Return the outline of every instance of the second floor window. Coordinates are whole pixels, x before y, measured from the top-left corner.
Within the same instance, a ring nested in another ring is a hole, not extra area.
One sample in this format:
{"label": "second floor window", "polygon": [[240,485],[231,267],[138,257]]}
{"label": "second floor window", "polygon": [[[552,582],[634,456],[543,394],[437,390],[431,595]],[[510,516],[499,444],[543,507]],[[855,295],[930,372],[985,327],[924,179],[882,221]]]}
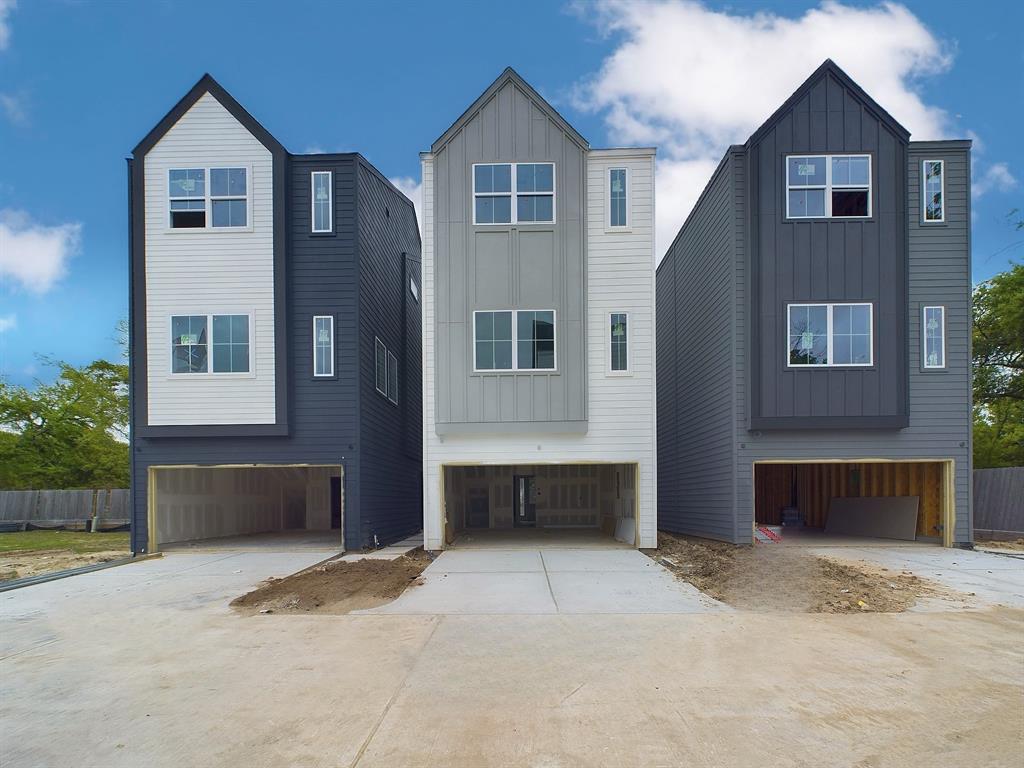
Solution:
{"label": "second floor window", "polygon": [[555,310],[499,310],[501,311],[474,311],[474,371],[546,371],[555,369]]}
{"label": "second floor window", "polygon": [[628,371],[628,315],[624,313],[610,313],[610,371],[620,373]]}
{"label": "second floor window", "polygon": [[628,228],[627,201],[627,170],[623,168],[614,168],[609,170],[609,212],[608,227],[613,228]]}
{"label": "second floor window", "polygon": [[815,156],[786,156],[787,191],[786,217],[790,219],[811,218],[865,218],[871,216],[871,159],[869,155],[819,155]]}
{"label": "second floor window", "polygon": [[314,377],[334,377],[334,316],[313,316],[313,337]]}
{"label": "second floor window", "polygon": [[248,227],[248,170],[244,168],[192,168],[168,170],[168,183],[169,226],[173,229],[242,228]]}
{"label": "second floor window", "polygon": [[[171,345],[172,359],[171,370],[172,374],[209,373],[249,373],[251,369],[250,362],[250,316],[243,314],[236,315],[217,314],[213,315],[180,315],[171,317]],[[208,334],[212,327],[212,340]]]}
{"label": "second floor window", "polygon": [[375,338],[375,387],[378,392],[386,398],[388,393],[387,384],[387,350],[386,346],[379,338]]}
{"label": "second floor window", "polygon": [[788,365],[792,367],[870,366],[873,362],[872,305],[868,303],[846,304],[821,303],[817,304],[791,304],[787,306],[788,322]]}
{"label": "second floor window", "polygon": [[944,222],[944,203],[943,199],[944,183],[944,163],[940,160],[935,161],[924,161],[923,165],[922,194],[924,221],[929,222]]}
{"label": "second floor window", "polygon": [[945,308],[941,306],[925,306],[923,310],[922,327],[923,349],[923,367],[927,369],[938,369],[945,368]]}
{"label": "second floor window", "polygon": [[329,233],[333,231],[333,204],[332,171],[315,171],[311,173],[312,213],[312,233]]}
{"label": "second floor window", "polygon": [[494,164],[477,164],[473,166],[473,224],[550,223],[554,221],[554,163],[498,163]]}

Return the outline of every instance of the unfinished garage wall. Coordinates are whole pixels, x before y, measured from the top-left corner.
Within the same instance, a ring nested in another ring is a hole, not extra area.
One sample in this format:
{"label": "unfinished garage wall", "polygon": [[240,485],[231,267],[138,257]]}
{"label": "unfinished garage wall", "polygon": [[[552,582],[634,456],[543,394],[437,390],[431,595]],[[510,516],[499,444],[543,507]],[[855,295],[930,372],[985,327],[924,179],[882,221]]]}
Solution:
{"label": "unfinished garage wall", "polygon": [[330,483],[330,478],[340,476],[339,470],[328,467],[306,468],[305,487],[305,527],[309,530],[331,530]]}

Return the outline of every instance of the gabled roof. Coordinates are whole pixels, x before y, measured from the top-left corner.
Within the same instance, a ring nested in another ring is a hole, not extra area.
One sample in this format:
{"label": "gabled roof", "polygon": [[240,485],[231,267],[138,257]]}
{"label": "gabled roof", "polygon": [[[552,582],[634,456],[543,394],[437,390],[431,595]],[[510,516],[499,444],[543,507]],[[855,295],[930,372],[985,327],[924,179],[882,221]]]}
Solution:
{"label": "gabled roof", "polygon": [[831,75],[853,94],[871,112],[894,132],[909,141],[910,132],[898,122],[831,59],[826,59],[794,92],[751,136],[747,141],[748,146],[755,143],[784,116],[822,79]]}
{"label": "gabled roof", "polygon": [[511,67],[507,67],[498,77],[431,146],[431,151],[436,152],[482,108],[485,104],[493,98],[498,91],[510,82],[525,93],[530,99],[536,102],[561,129],[569,135],[583,148],[589,148],[589,142],[570,125],[564,118]]}
{"label": "gabled roof", "polygon": [[285,152],[284,147],[223,88],[209,73],[203,75],[200,79],[188,92],[142,140],[133,150],[133,154],[136,158],[144,156],[178,121],[204,94],[210,94],[272,153],[276,154]]}

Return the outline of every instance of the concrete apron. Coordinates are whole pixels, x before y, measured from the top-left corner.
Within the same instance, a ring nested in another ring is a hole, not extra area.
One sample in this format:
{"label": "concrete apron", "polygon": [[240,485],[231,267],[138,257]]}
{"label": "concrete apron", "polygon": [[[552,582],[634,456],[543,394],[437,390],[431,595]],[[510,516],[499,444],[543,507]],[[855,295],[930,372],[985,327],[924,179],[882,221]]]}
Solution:
{"label": "concrete apron", "polygon": [[638,551],[629,549],[488,549],[445,550],[422,574],[422,584],[411,587],[393,603],[358,613],[402,615],[560,614],[685,614],[732,610],[676,578],[666,569]]}

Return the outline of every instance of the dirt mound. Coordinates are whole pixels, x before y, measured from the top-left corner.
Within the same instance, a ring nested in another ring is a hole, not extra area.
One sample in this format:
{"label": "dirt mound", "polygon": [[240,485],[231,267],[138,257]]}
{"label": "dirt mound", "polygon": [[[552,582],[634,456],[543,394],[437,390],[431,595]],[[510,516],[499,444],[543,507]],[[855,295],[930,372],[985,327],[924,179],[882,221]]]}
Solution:
{"label": "dirt mound", "polygon": [[332,559],[283,578],[271,578],[261,584],[257,589],[233,600],[230,605],[245,615],[257,614],[308,613],[343,614],[353,611],[380,606],[394,600],[408,587],[417,583],[420,575],[434,558],[420,548],[394,560],[362,560],[351,562]]}
{"label": "dirt mound", "polygon": [[1024,537],[1013,540],[1001,540],[977,539],[975,545],[980,548],[987,549],[995,549],[1018,552],[1024,552]]}
{"label": "dirt mound", "polygon": [[894,572],[860,563],[846,563],[815,555],[796,547],[775,544],[740,547],[726,543],[660,532],[658,551],[648,550],[647,554],[674,572],[677,576],[713,597],[735,607],[747,610],[769,612],[840,613],[880,612],[890,613],[906,611],[920,597],[938,597],[944,594],[939,587],[908,572]]}

